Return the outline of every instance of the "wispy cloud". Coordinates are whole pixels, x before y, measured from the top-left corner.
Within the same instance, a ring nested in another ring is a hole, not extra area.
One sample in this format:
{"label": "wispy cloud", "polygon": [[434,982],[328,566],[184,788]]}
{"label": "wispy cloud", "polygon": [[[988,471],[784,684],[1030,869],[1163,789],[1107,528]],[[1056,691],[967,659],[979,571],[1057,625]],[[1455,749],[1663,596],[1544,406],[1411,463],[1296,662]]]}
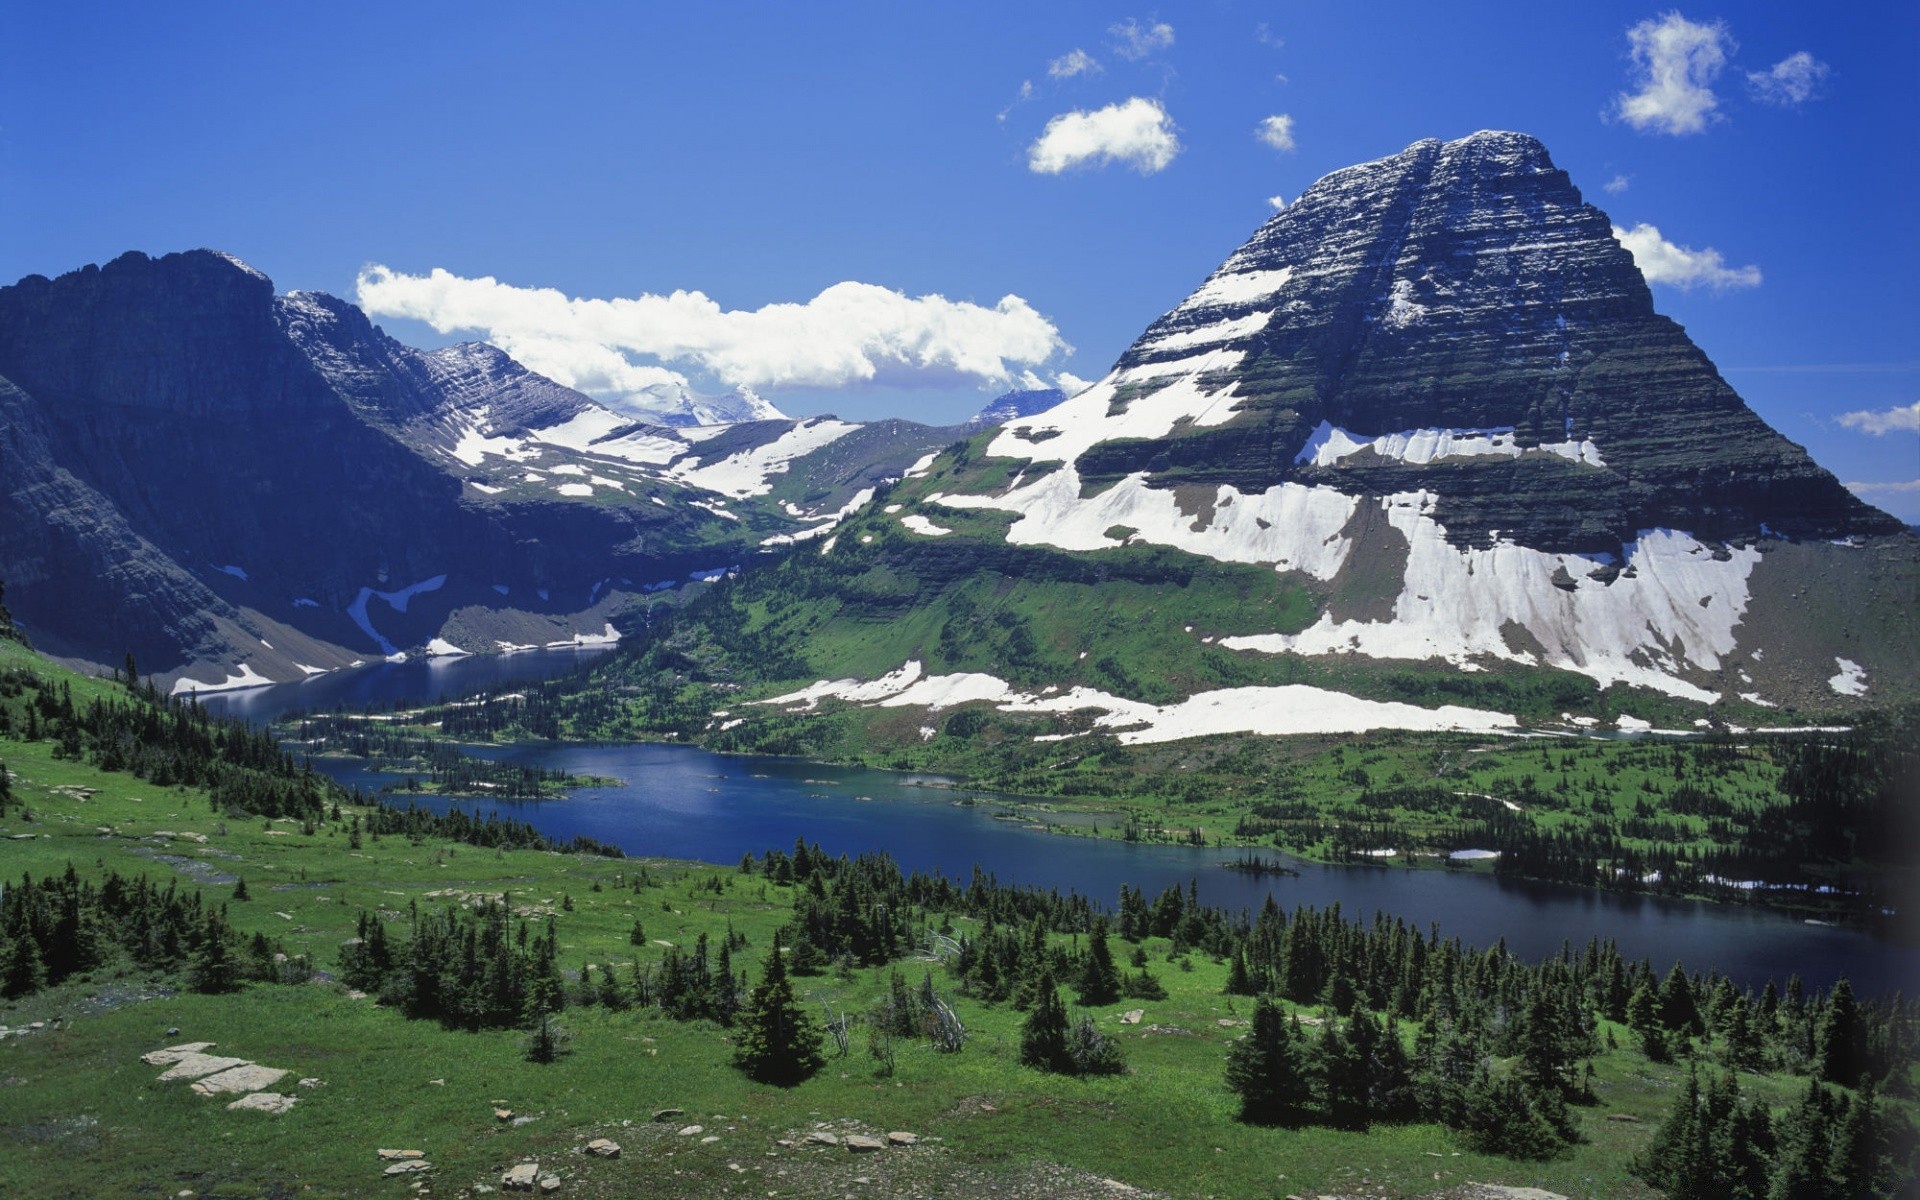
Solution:
{"label": "wispy cloud", "polygon": [[1109,33],[1114,39],[1112,46],[1115,53],[1130,61],[1135,61],[1171,47],[1175,40],[1174,29],[1170,24],[1158,21],[1141,22],[1133,17],[1109,27]]}
{"label": "wispy cloud", "polygon": [[1281,195],[1273,195],[1268,198],[1268,204],[1276,211],[1284,210],[1288,206],[1288,202],[1285,196]]}
{"label": "wispy cloud", "polygon": [[1827,65],[1804,50],[1788,56],[1765,71],[1747,72],[1748,87],[1759,100],[1783,107],[1796,107],[1816,97],[1819,87],[1831,70]]}
{"label": "wispy cloud", "polygon": [[1172,121],[1165,109],[1155,100],[1136,97],[1092,111],[1074,111],[1053,117],[1028,151],[1028,166],[1034,173],[1057,174],[1079,167],[1103,166],[1112,161],[1129,165],[1143,175],[1156,173],[1168,166],[1182,149]]}
{"label": "wispy cloud", "polygon": [[1839,415],[1836,419],[1843,426],[1876,436],[1897,432],[1920,432],[1920,402],[1907,406],[1875,411],[1869,410],[1853,411]]}
{"label": "wispy cloud", "polygon": [[1035,94],[1035,89],[1031,80],[1023,80],[1013,100],[1004,108],[997,113],[996,119],[1004,124],[1013,110],[1021,104],[1033,98]]}
{"label": "wispy cloud", "polygon": [[1297,147],[1293,133],[1294,119],[1291,115],[1278,114],[1265,117],[1256,128],[1255,135],[1261,142],[1274,149],[1283,153],[1292,151]]}
{"label": "wispy cloud", "polygon": [[1056,79],[1068,79],[1079,75],[1099,73],[1103,70],[1100,63],[1083,49],[1075,48],[1067,54],[1050,61],[1047,71],[1050,77]]}
{"label": "wispy cloud", "polygon": [[849,281],[830,286],[805,303],[774,303],[755,310],[727,310],[698,290],[607,299],[571,298],[554,289],[513,286],[490,277],[464,278],[437,268],[425,275],[410,275],[375,264],[362,269],[355,284],[358,303],[371,315],[422,320],[441,333],[476,332],[534,370],[575,388],[609,399],[643,402],[664,388],[685,387],[688,379],[675,368],[707,372],[726,385],[759,388],[846,386],[868,383],[949,386],[957,382],[1001,384],[1068,348],[1051,322],[1019,296],[1008,295],[991,308],[930,294],[914,297],[876,285]]}
{"label": "wispy cloud", "polygon": [[1899,494],[1920,492],[1920,479],[1913,480],[1880,482],[1852,481],[1842,484],[1849,490],[1857,494]]}
{"label": "wispy cloud", "polygon": [[1630,252],[1642,274],[1650,284],[1664,284],[1686,290],[1703,285],[1715,291],[1759,286],[1763,275],[1757,266],[1727,267],[1723,254],[1711,248],[1696,250],[1666,240],[1655,225],[1641,222],[1630,229],[1613,226],[1614,237]]}
{"label": "wispy cloud", "polygon": [[1628,192],[1631,182],[1631,178],[1623,174],[1615,174],[1603,187],[1607,193],[1616,195]]}
{"label": "wispy cloud", "polygon": [[1635,90],[1616,97],[1616,115],[1638,130],[1680,135],[1702,132],[1716,115],[1717,100],[1712,87],[1735,44],[1723,21],[1698,25],[1674,11],[1636,24],[1628,30]]}

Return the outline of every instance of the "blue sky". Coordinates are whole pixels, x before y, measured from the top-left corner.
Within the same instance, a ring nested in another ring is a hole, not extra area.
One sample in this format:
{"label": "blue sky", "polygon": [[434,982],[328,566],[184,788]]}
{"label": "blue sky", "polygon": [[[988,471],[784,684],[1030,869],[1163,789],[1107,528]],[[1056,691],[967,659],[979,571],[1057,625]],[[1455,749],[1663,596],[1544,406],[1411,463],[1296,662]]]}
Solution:
{"label": "blue sky", "polygon": [[[1644,4],[1219,4],[1195,5],[407,5],[14,5],[0,61],[0,277],[57,273],[127,251],[217,246],[258,265],[279,285],[352,296],[373,264],[382,324],[423,346],[482,334],[602,392],[679,376],[706,391],[746,382],[790,411],[957,420],[1025,371],[1093,378],[1287,199],[1327,171],[1437,137],[1499,127],[1533,132],[1618,226],[1656,226],[1696,285],[1655,284],[1656,303],[1685,326],[1762,416],[1851,483],[1903,484],[1920,478],[1920,242],[1913,225],[1920,11],[1910,4],[1684,6]],[[1920,487],[1862,493],[1909,520],[1920,520]],[[707,299],[574,306],[564,300],[664,297],[680,289]],[[435,328],[405,313],[501,326]]]}

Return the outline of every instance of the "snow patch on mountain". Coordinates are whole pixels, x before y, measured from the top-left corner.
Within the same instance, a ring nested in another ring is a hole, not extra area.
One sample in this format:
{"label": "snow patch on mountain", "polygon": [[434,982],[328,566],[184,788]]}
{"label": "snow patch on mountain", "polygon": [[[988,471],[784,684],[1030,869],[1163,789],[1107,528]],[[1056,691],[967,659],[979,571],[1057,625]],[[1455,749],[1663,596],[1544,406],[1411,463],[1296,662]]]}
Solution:
{"label": "snow patch on mountain", "polygon": [[[848,516],[866,505],[874,496],[876,489],[870,487],[862,489],[837,511],[825,517],[823,523],[789,534],[774,535],[760,541],[759,545],[763,547],[777,547],[797,544],[829,533]],[[788,503],[790,515],[805,516],[797,507]]]}
{"label": "snow patch on mountain", "polygon": [[[1735,631],[1749,603],[1748,578],[1762,555],[1755,547],[1714,550],[1681,531],[1649,530],[1625,548],[1623,569],[1607,583],[1591,578],[1597,562],[1581,555],[1547,553],[1502,539],[1488,548],[1455,549],[1432,514],[1436,498],[1422,491],[1380,499],[1390,524],[1411,544],[1403,584],[1389,621],[1336,621],[1328,612],[1303,633],[1224,637],[1218,643],[1232,649],[1312,655],[1353,653],[1383,659],[1442,660],[1467,669],[1480,657],[1577,671],[1608,687],[1618,681],[1705,703],[1718,701],[1720,694],[1681,678],[1688,670],[1715,671],[1735,646]],[[1510,644],[1509,629],[1522,628],[1545,654]],[[1556,575],[1573,586],[1555,586]]]}
{"label": "snow patch on mountain", "polygon": [[922,514],[915,513],[900,517],[900,524],[911,532],[925,536],[934,537],[944,536],[953,533],[952,529],[940,526]]}
{"label": "snow patch on mountain", "polygon": [[1352,542],[1342,534],[1361,500],[1330,488],[1287,482],[1257,493],[1243,493],[1229,485],[1215,489],[1210,520],[1183,510],[1174,490],[1149,486],[1146,473],[1136,473],[1090,498],[1082,498],[1079,472],[1069,465],[1025,486],[997,496],[934,494],[928,502],[958,509],[996,509],[1021,513],[1006,537],[1012,544],[1047,545],[1078,552],[1124,546],[1125,538],[1109,535],[1117,526],[1132,531],[1124,536],[1229,562],[1271,564],[1280,569],[1302,571],[1318,579],[1329,579],[1343,565]]}
{"label": "snow patch on mountain", "polygon": [[859,425],[828,418],[811,418],[800,422],[771,442],[705,464],[696,456],[677,463],[667,473],[677,480],[707,490],[742,499],[766,494],[772,490],[772,477],[786,472],[794,460],[821,448],[858,429]]}
{"label": "snow patch on mountain", "polygon": [[206,683],[183,676],[177,679],[170,690],[170,695],[177,696],[238,690],[270,685],[275,681],[255,671],[251,664],[240,663],[235,674],[213,683]]}
{"label": "snow patch on mountain", "polygon": [[[1221,425],[1235,417],[1237,381],[1213,390],[1202,389],[1201,381],[1211,373],[1230,370],[1245,356],[1243,351],[1218,349],[1184,358],[1116,370],[1091,387],[1050,410],[1007,423],[986,450],[989,455],[1036,461],[1072,462],[1093,445],[1119,438],[1155,439],[1167,436],[1181,420],[1199,426]],[[1141,395],[1132,394],[1139,386],[1163,378],[1165,385]],[[1117,406],[1116,399],[1124,389],[1129,397]]]}
{"label": "snow patch on mountain", "polygon": [[1250,304],[1271,297],[1285,287],[1295,273],[1291,266],[1275,269],[1261,269],[1238,271],[1223,269],[1208,280],[1185,300],[1176,311],[1202,309]]}
{"label": "snow patch on mountain", "polygon": [[922,662],[912,659],[897,670],[870,682],[853,679],[821,681],[797,691],[755,703],[815,709],[822,700],[834,699],[869,707],[924,707],[932,711],[969,702],[989,702],[1002,712],[1035,714],[1097,711],[1094,728],[1114,731],[1122,744],[1148,744],[1233,733],[1280,735],[1311,733],[1354,733],[1377,729],[1443,730],[1494,733],[1515,728],[1513,715],[1449,706],[1429,710],[1408,704],[1367,700],[1326,689],[1302,685],[1234,688],[1203,692],[1171,705],[1158,706],[1079,686],[1067,692],[1022,693],[992,674],[971,672],[926,677]]}
{"label": "snow patch on mountain", "polygon": [[1444,458],[1474,457],[1519,458],[1530,450],[1553,454],[1577,463],[1599,467],[1605,466],[1598,447],[1591,439],[1541,444],[1531,448],[1519,446],[1513,427],[1481,429],[1424,428],[1393,432],[1373,437],[1358,435],[1322,420],[1294,459],[1296,463],[1330,467],[1353,455],[1368,451],[1380,457],[1422,465]]}
{"label": "snow patch on mountain", "polygon": [[1836,657],[1835,662],[1839,669],[1838,673],[1828,680],[1828,684],[1833,693],[1849,696],[1861,696],[1867,693],[1866,674],[1861,665],[1848,659]]}
{"label": "snow patch on mountain", "polygon": [[1270,312],[1257,312],[1240,318],[1225,320],[1172,333],[1141,344],[1140,349],[1146,352],[1159,352],[1188,349],[1236,340],[1256,334],[1268,324],[1274,314]]}

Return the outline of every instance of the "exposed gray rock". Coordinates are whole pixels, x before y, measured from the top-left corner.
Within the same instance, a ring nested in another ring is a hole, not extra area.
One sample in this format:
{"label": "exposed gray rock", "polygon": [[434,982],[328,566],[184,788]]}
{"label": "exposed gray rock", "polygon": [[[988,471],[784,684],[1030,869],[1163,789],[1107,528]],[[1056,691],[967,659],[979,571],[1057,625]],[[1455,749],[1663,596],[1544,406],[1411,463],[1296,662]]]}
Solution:
{"label": "exposed gray rock", "polygon": [[271,1086],[290,1073],[286,1070],[253,1063],[242,1063],[226,1070],[201,1078],[191,1085],[195,1092],[207,1096],[260,1091]]}
{"label": "exposed gray rock", "polygon": [[519,1163],[510,1168],[501,1176],[500,1184],[503,1189],[509,1191],[533,1191],[540,1175],[538,1163]]}
{"label": "exposed gray rock", "polygon": [[245,1096],[228,1104],[227,1108],[231,1110],[258,1111],[276,1115],[282,1114],[290,1110],[299,1100],[293,1096],[270,1092],[256,1092]]}
{"label": "exposed gray rock", "polygon": [[248,1060],[236,1057],[214,1056],[196,1052],[188,1052],[157,1078],[162,1082],[197,1079],[247,1064]]}

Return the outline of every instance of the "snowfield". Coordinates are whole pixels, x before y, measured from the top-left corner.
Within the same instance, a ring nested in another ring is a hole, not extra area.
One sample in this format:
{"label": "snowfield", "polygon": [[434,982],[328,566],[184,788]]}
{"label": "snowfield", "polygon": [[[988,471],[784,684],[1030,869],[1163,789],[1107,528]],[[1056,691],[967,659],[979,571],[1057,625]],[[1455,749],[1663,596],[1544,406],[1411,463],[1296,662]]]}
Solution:
{"label": "snowfield", "polygon": [[1071,465],[999,496],[933,495],[928,501],[954,509],[998,509],[1023,514],[1008,531],[1009,543],[1047,545],[1080,552],[1124,545],[1106,532],[1118,526],[1133,530],[1137,539],[1228,562],[1272,564],[1281,569],[1303,571],[1323,581],[1339,570],[1352,544],[1343,534],[1361,499],[1324,487],[1285,482],[1263,492],[1247,494],[1225,485],[1217,489],[1211,521],[1202,525],[1193,513],[1182,511],[1173,490],[1149,487],[1145,473],[1131,475],[1092,498],[1082,499],[1080,477]]}
{"label": "snowfield", "polygon": [[1244,733],[1272,735],[1363,732],[1376,729],[1465,731],[1494,733],[1512,730],[1517,723],[1513,715],[1452,706],[1430,709],[1398,703],[1367,700],[1326,689],[1302,685],[1230,688],[1200,693],[1176,704],[1157,706],[1081,686],[1061,694],[1050,688],[1039,694],[1022,693],[991,674],[972,673],[926,676],[921,662],[913,660],[877,680],[823,680],[797,691],[755,703],[809,710],[828,698],[870,707],[924,707],[932,711],[964,703],[985,701],[1009,713],[1062,713],[1096,710],[1095,728],[1113,730],[1123,744],[1148,744],[1221,734]]}
{"label": "snowfield", "polygon": [[[1095,444],[1118,438],[1158,438],[1166,436],[1182,419],[1199,426],[1223,425],[1235,416],[1237,382],[1212,391],[1203,390],[1199,381],[1210,373],[1233,369],[1245,355],[1241,350],[1215,349],[1198,355],[1119,370],[1051,409],[1006,423],[987,448],[988,455],[1030,460],[1070,463]],[[1162,379],[1166,383],[1151,393],[1133,396],[1117,414],[1110,411],[1118,391]]]}
{"label": "snowfield", "polygon": [[[1430,516],[1435,498],[1424,492],[1382,498],[1389,520],[1412,544],[1402,589],[1388,621],[1336,621],[1328,614],[1299,635],[1271,634],[1221,638],[1220,644],[1232,649],[1316,655],[1350,653],[1385,659],[1442,660],[1467,668],[1479,657],[1572,670],[1607,686],[1617,682],[1645,686],[1686,699],[1712,704],[1721,694],[1680,678],[1689,668],[1715,672],[1735,646],[1735,631],[1749,603],[1748,578],[1762,555],[1753,547],[1716,552],[1682,532],[1649,530],[1626,548],[1624,568],[1609,584],[1587,579],[1598,564],[1583,556],[1540,551],[1503,540],[1487,548],[1456,549],[1446,541],[1444,529]],[[1544,657],[1508,644],[1509,623],[1524,629],[1545,650]],[[1570,591],[1554,585],[1554,575],[1563,569],[1576,583]]]}
{"label": "snowfield", "polygon": [[936,537],[951,534],[953,530],[938,525],[924,515],[916,513],[900,517],[900,524],[911,532],[925,536]]}
{"label": "snowfield", "polygon": [[1838,673],[1828,680],[1829,687],[1837,694],[1849,696],[1861,696],[1867,693],[1866,673],[1860,665],[1848,659],[1836,657],[1835,662],[1839,669]]}
{"label": "snowfield", "polygon": [[1471,457],[1517,458],[1529,452],[1546,452],[1578,463],[1599,467],[1606,466],[1596,445],[1589,439],[1578,442],[1543,443],[1527,449],[1517,443],[1515,430],[1509,427],[1482,430],[1434,428],[1399,431],[1368,438],[1322,420],[1294,461],[1321,466],[1335,466],[1341,459],[1369,450],[1380,457],[1422,465],[1444,458]]}
{"label": "snowfield", "polygon": [[802,421],[772,442],[704,464],[696,456],[675,464],[667,473],[670,477],[693,486],[741,499],[767,494],[772,490],[772,477],[787,472],[793,460],[829,444],[858,429],[859,425],[828,418],[815,418]]}
{"label": "snowfield", "polygon": [[237,673],[214,683],[206,683],[183,676],[175,681],[169,694],[173,696],[230,691],[272,685],[275,681],[259,673],[249,664],[244,662],[238,665]]}

